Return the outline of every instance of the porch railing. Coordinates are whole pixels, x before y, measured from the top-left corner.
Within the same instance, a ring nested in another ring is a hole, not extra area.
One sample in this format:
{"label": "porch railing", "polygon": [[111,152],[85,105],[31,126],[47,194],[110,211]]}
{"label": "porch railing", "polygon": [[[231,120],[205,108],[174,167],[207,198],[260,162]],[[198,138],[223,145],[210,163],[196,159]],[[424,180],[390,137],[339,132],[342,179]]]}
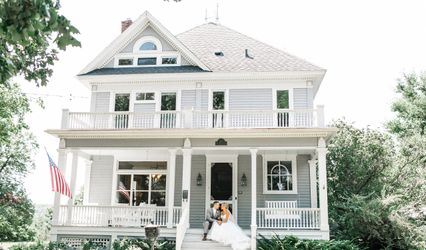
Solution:
{"label": "porch railing", "polygon": [[320,208],[257,208],[257,227],[267,229],[320,229]]}
{"label": "porch railing", "polygon": [[183,241],[187,230],[189,227],[189,204],[185,203],[184,203],[182,207],[182,215],[179,222],[176,227],[176,250],[181,250]]}
{"label": "porch railing", "polygon": [[[68,215],[68,206],[62,205],[59,210],[58,225],[82,226],[121,227],[143,227],[151,222],[156,225],[163,226],[167,226],[168,211],[168,207],[140,207],[118,206],[72,206],[71,216]],[[180,219],[181,213],[181,207],[173,207],[173,226],[175,226]]]}
{"label": "porch railing", "polygon": [[301,128],[324,127],[323,108],[319,106],[317,109],[273,110],[243,110],[225,111],[221,110],[209,111],[194,111],[190,110],[178,111],[142,112],[115,112],[105,113],[83,112],[70,112],[64,109],[62,124],[62,129],[110,129],[114,130],[133,129],[146,129],[161,128],[165,129],[180,128],[194,128],[198,129],[217,128]]}

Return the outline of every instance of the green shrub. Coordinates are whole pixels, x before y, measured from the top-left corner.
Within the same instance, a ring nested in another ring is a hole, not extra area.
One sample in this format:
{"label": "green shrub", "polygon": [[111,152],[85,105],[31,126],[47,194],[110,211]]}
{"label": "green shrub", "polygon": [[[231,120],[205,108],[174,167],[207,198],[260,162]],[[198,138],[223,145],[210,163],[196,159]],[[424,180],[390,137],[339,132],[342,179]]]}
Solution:
{"label": "green shrub", "polygon": [[360,250],[360,248],[353,243],[349,241],[338,241],[332,240],[328,241],[314,240],[302,240],[297,238],[293,236],[287,236],[281,239],[277,234],[270,239],[265,238],[264,236],[260,235],[261,238],[257,240],[257,249],[262,250]]}
{"label": "green shrub", "polygon": [[15,245],[9,248],[9,250],[67,250],[71,248],[66,244],[62,242],[50,242],[47,244],[40,241],[37,242],[33,244],[21,244]]}
{"label": "green shrub", "polygon": [[[144,239],[128,239],[127,238],[123,239],[114,241],[113,245],[113,249],[116,250],[126,250],[130,249],[135,250],[139,249],[144,250],[150,250],[151,248],[151,244],[148,240]],[[174,250],[175,248],[175,242],[166,240],[158,240],[156,244],[155,249],[160,250]]]}
{"label": "green shrub", "polygon": [[[73,249],[73,248],[63,242],[59,242],[55,241],[55,242],[44,243],[40,241],[37,242],[33,244],[18,244],[13,246],[8,249],[11,250],[68,250]],[[89,241],[85,243],[84,242],[82,249],[85,250],[94,250],[105,249],[104,247],[99,244]]]}

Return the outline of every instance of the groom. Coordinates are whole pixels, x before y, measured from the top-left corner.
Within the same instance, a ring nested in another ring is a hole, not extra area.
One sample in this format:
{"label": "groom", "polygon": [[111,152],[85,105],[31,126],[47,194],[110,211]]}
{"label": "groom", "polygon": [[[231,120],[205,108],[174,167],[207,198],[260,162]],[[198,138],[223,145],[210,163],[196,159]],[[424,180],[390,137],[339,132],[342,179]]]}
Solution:
{"label": "groom", "polygon": [[217,221],[217,222],[220,226],[222,222],[220,219],[221,214],[219,210],[219,202],[214,200],[212,208],[207,209],[206,214],[205,222],[203,224],[204,231],[204,235],[202,240],[205,241],[207,240],[207,235],[213,224],[213,222]]}

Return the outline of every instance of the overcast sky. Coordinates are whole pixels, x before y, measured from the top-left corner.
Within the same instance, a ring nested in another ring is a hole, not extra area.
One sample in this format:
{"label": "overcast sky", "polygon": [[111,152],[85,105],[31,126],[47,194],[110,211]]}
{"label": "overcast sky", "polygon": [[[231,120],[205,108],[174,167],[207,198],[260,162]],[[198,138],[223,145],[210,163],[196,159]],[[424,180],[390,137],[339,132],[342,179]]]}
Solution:
{"label": "overcast sky", "polygon": [[[45,146],[56,161],[58,140],[43,131],[49,128],[58,128],[61,120],[61,108],[68,108],[72,111],[89,111],[89,91],[75,79],[75,75],[87,64],[120,33],[121,21],[130,18],[134,20],[142,13],[147,10],[175,35],[204,23],[206,7],[213,16],[216,10],[216,3],[219,3],[219,23],[307,60],[326,69],[327,73],[316,98],[316,104],[325,104],[327,121],[343,117],[359,126],[382,127],[384,122],[391,118],[390,105],[395,97],[394,92],[396,81],[404,72],[419,72],[426,69],[426,1],[420,0],[400,1],[382,0],[351,1],[287,0],[250,1],[244,0],[183,0],[179,3],[156,0],[63,0],[61,10],[81,32],[79,39],[82,44],[82,48],[72,48],[62,53],[54,68],[54,75],[47,87],[36,88],[31,83],[22,83],[25,92],[31,93],[30,97],[41,97],[45,104],[45,110],[35,106],[28,120],[41,146]],[[53,194],[50,190],[50,180],[47,157],[41,149],[36,158],[36,169],[28,177],[25,184],[33,201],[37,203],[46,204],[53,202]],[[77,181],[79,186],[84,182],[81,172]]]}

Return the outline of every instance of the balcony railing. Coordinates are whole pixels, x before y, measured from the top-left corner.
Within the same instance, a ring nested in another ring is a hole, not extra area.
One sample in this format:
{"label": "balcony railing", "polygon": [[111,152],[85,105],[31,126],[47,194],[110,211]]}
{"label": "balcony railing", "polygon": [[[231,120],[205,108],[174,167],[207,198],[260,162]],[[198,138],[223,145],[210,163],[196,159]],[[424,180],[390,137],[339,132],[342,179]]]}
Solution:
{"label": "balcony railing", "polygon": [[220,128],[305,128],[324,127],[323,107],[319,107],[315,109],[279,110],[253,110],[247,111],[243,110],[235,111],[224,111],[220,110],[212,111],[194,111],[190,110],[180,111],[140,112],[114,112],[104,113],[82,112],[70,112],[64,109],[62,124],[62,129],[85,130],[101,130],[105,129],[109,130],[138,129],[154,129],[193,128],[197,129]]}
{"label": "balcony railing", "polygon": [[[72,206],[70,214],[68,212],[68,206],[60,206],[58,221],[58,225],[83,226],[120,227],[143,227],[151,222],[156,225],[163,226],[167,226],[168,214],[168,207],[140,207],[118,206]],[[173,207],[173,216],[172,223],[174,227],[180,220],[181,212],[181,207]]]}

